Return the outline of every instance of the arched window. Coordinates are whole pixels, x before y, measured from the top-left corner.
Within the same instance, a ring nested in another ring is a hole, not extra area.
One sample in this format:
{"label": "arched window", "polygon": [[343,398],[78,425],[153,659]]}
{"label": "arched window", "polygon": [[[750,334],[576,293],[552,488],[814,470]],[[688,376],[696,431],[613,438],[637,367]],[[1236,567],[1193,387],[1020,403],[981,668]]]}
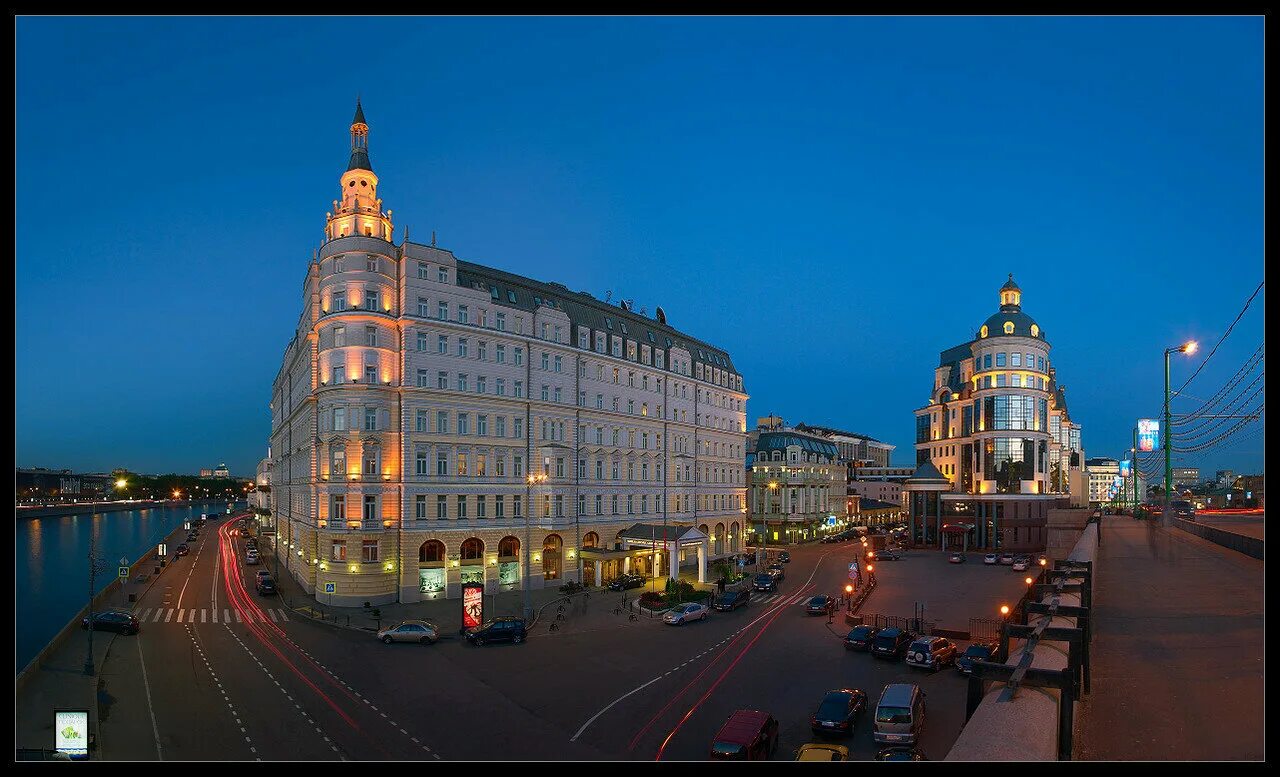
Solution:
{"label": "arched window", "polygon": [[736,522],[730,523],[729,532],[729,548],[730,552],[738,552],[740,545],[740,525]]}
{"label": "arched window", "polygon": [[559,535],[553,534],[547,536],[544,541],[542,561],[544,580],[553,580],[558,579],[562,576],[561,553],[563,544]]}
{"label": "arched window", "polygon": [[982,325],[980,332],[980,337],[985,338],[988,336],[988,329],[987,325]]}
{"label": "arched window", "polygon": [[713,552],[716,556],[724,553],[725,527],[724,523],[717,523],[715,528]]}
{"label": "arched window", "polygon": [[419,563],[429,563],[444,562],[445,558],[445,546],[440,540],[428,540],[421,545],[419,551]]}
{"label": "arched window", "polygon": [[1014,324],[1010,321],[1006,321],[1003,326],[1004,334],[1013,334],[1014,330]]}
{"label": "arched window", "polygon": [[484,543],[480,540],[476,538],[469,538],[462,543],[460,555],[462,560],[476,560],[482,558],[484,550]]}
{"label": "arched window", "polygon": [[520,550],[520,543],[519,539],[513,536],[508,536],[500,539],[498,553],[499,558],[513,558],[518,557]]}
{"label": "arched window", "polygon": [[1033,337],[1038,337],[1039,333],[1039,328],[1037,324],[1032,324],[1030,328],[1032,338]]}
{"label": "arched window", "polygon": [[593,531],[588,533],[583,537],[582,544],[582,548],[592,548],[599,547],[599,535]]}

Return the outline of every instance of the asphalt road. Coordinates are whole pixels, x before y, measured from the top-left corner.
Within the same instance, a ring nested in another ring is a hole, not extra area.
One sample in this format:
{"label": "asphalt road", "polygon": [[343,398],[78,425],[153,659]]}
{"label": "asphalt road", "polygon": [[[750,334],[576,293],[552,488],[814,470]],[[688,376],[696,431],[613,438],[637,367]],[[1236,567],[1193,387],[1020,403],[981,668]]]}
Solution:
{"label": "asphalt road", "polygon": [[1206,525],[1243,535],[1259,538],[1264,538],[1264,529],[1265,515],[1261,514],[1253,515],[1217,515],[1206,513],[1199,513],[1196,518],[1197,522]]}
{"label": "asphalt road", "polygon": [[[781,722],[781,747],[774,760],[789,760],[797,747],[814,739],[807,722],[826,690],[855,687],[868,693],[868,710],[846,743],[855,759],[874,757],[870,715],[885,684],[915,681],[926,691],[927,721],[920,747],[930,759],[942,759],[962,728],[966,680],[951,668],[932,673],[843,649],[846,626],[803,613],[803,601],[814,593],[839,592],[847,581],[847,564],[862,547],[854,543],[795,547],[777,597],[762,596],[749,607],[681,627],[606,614],[619,594],[597,593],[584,626],[553,633],[541,622],[522,645],[470,646],[454,634],[433,645],[383,645],[367,633],[319,624],[286,611],[276,597],[258,597],[253,588],[255,567],[242,564],[242,538],[230,536],[225,522],[209,523],[190,554],[147,594],[136,610],[146,618],[140,636],[116,638],[104,680],[118,713],[103,716],[102,735],[109,757],[145,760],[459,760],[705,760],[713,734],[736,708],[766,709]],[[878,586],[863,610],[909,617],[914,601],[925,601],[941,627],[964,628],[968,613],[982,614],[1006,591],[1016,599],[1022,575],[981,565],[980,555],[963,565],[948,565],[937,552],[913,551],[905,560],[877,564]]]}

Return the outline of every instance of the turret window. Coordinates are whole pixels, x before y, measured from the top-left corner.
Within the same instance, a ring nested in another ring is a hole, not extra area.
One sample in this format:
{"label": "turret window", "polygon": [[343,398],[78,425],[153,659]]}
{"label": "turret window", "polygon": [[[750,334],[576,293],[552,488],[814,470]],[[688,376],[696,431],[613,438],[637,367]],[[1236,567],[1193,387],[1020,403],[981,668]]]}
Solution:
{"label": "turret window", "polygon": [[982,325],[980,332],[980,337],[985,338],[988,336],[988,328],[986,325]]}
{"label": "turret window", "polygon": [[1012,322],[1006,321],[1003,326],[1003,330],[1005,334],[1013,334],[1014,330],[1014,325]]}

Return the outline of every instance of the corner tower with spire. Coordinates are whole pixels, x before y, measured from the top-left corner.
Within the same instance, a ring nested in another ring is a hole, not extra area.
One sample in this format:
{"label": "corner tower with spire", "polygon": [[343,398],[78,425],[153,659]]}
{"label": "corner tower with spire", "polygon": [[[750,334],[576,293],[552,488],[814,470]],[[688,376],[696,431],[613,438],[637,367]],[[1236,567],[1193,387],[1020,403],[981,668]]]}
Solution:
{"label": "corner tower with spire", "polygon": [[351,152],[348,168],[340,179],[342,199],[333,201],[333,211],[326,214],[325,241],[347,236],[357,235],[377,238],[388,242],[392,241],[391,211],[381,212],[382,201],[377,195],[378,179],[372,169],[368,153],[368,128],[359,99],[350,129],[351,141]]}

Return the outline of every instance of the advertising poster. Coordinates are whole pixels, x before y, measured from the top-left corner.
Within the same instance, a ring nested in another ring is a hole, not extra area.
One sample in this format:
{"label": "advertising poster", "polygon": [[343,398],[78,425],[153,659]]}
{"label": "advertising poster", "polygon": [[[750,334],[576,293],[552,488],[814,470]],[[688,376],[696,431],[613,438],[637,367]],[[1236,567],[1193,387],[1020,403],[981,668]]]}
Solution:
{"label": "advertising poster", "polygon": [[87,710],[60,710],[55,712],[55,750],[69,755],[74,758],[83,758],[88,756],[89,716]]}
{"label": "advertising poster", "polygon": [[467,629],[483,624],[483,584],[468,583],[462,586],[462,612],[463,628]]}
{"label": "advertising poster", "polygon": [[1140,419],[1138,422],[1138,448],[1140,452],[1151,452],[1160,449],[1160,434],[1159,421],[1151,419]]}
{"label": "advertising poster", "polygon": [[419,570],[420,593],[429,594],[442,593],[445,588],[445,569],[441,568],[424,569]]}
{"label": "advertising poster", "polygon": [[500,585],[512,585],[519,582],[519,562],[499,562],[499,581]]}
{"label": "advertising poster", "polygon": [[1122,478],[1128,478],[1131,473],[1131,460],[1121,460],[1119,464],[1119,473]]}
{"label": "advertising poster", "polygon": [[464,566],[460,568],[460,579],[462,583],[476,583],[483,584],[484,580],[484,567],[480,565]]}

